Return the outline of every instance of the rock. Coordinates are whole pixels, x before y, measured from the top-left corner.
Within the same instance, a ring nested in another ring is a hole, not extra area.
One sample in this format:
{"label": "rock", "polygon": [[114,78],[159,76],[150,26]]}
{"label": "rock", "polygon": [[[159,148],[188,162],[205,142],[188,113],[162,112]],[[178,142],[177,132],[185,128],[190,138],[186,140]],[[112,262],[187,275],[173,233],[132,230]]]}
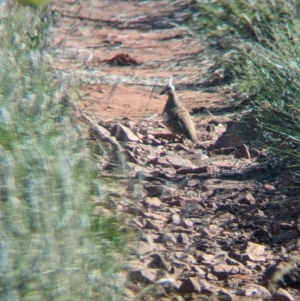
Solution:
{"label": "rock", "polygon": [[136,164],[138,164],[138,161],[135,155],[130,151],[125,149],[118,152],[114,152],[113,155],[113,159],[121,164],[124,162],[130,162]]}
{"label": "rock", "polygon": [[221,301],[231,301],[235,299],[233,299],[234,297],[232,295],[224,290],[218,290],[217,293],[217,299]]}
{"label": "rock", "polygon": [[166,232],[168,233],[163,233],[161,240],[161,242],[170,242],[174,244],[174,245],[177,244],[177,240],[174,234],[172,233]]}
{"label": "rock", "polygon": [[234,250],[230,250],[228,253],[228,256],[233,258],[242,263],[246,265],[248,260],[254,262],[264,262],[266,259],[265,251],[265,247],[261,245],[250,242],[247,242],[241,254]]}
{"label": "rock", "polygon": [[239,146],[236,151],[234,155],[235,158],[244,158],[251,159],[251,154],[250,156],[249,148],[244,144],[243,144]]}
{"label": "rock", "polygon": [[147,196],[152,197],[159,197],[162,201],[167,200],[171,200],[175,190],[171,187],[169,187],[160,183],[145,183],[143,186],[143,187],[147,192]]}
{"label": "rock", "polygon": [[139,140],[139,139],[131,130],[120,123],[118,123],[112,128],[111,133],[111,135],[115,136],[118,141],[129,142],[127,141],[138,142]]}
{"label": "rock", "polygon": [[206,237],[211,238],[217,236],[221,233],[222,229],[217,225],[213,224],[206,227],[202,230],[200,235],[202,238]]}
{"label": "rock", "polygon": [[228,147],[239,146],[243,144],[246,144],[256,139],[261,135],[261,131],[258,123],[255,117],[251,116],[251,112],[250,114],[246,115],[239,121],[235,121],[229,122],[226,131],[219,137],[214,146],[214,148],[224,148]]}
{"label": "rock", "polygon": [[193,222],[190,220],[186,218],[182,217],[181,218],[180,225],[186,228],[193,228]]}
{"label": "rock", "polygon": [[260,227],[253,232],[252,236],[255,237],[260,241],[266,241],[270,239],[272,237],[270,233],[266,227],[265,226],[261,226],[263,227]]}
{"label": "rock", "polygon": [[211,265],[213,260],[214,260],[215,256],[216,255],[203,253],[200,255],[198,255],[197,261],[200,263],[207,265]]}
{"label": "rock", "polygon": [[147,130],[147,134],[150,135],[151,135],[157,139],[160,138],[170,140],[174,138],[174,136],[168,129],[164,128],[149,128],[148,126]]}
{"label": "rock", "polygon": [[207,273],[206,278],[208,280],[217,281],[218,279],[219,278],[211,273]]}
{"label": "rock", "polygon": [[220,170],[217,167],[209,165],[209,163],[205,164],[202,164],[198,167],[184,167],[180,168],[175,172],[178,174],[190,174],[188,173],[201,174],[205,173],[212,174],[216,173]]}
{"label": "rock", "polygon": [[219,264],[214,266],[213,267],[211,273],[212,273],[217,276],[219,280],[224,280],[229,278],[229,274],[230,275],[238,274],[240,270],[239,269],[239,268],[235,266],[231,266],[226,264]]}
{"label": "rock", "polygon": [[225,213],[224,213],[220,215],[219,215],[215,218],[213,218],[214,223],[216,223],[220,226],[225,226],[229,224],[234,220],[237,218],[232,214],[227,212]]}
{"label": "rock", "polygon": [[247,193],[243,195],[238,199],[238,203],[242,204],[251,205],[255,204],[256,202],[255,198],[253,197],[251,193]]}
{"label": "rock", "polygon": [[149,268],[164,269],[168,271],[170,270],[170,264],[169,264],[164,260],[160,254],[156,253],[155,253],[148,256],[152,259],[148,262],[147,267]]}
{"label": "rock", "polygon": [[268,184],[265,184],[264,187],[265,190],[271,192],[276,190],[277,189],[273,186]]}
{"label": "rock", "polygon": [[271,294],[265,287],[255,284],[248,284],[243,287],[245,296],[250,297],[271,298]]}
{"label": "rock", "polygon": [[159,248],[161,251],[165,251],[165,248],[160,245],[152,244],[142,241],[136,241],[129,243],[127,246],[139,255],[145,255],[155,252],[153,251],[158,251]]}
{"label": "rock", "polygon": [[277,301],[293,301],[295,300],[287,291],[282,288],[279,288],[277,292],[275,292],[272,296],[273,299]]}
{"label": "rock", "polygon": [[143,212],[143,215],[148,218],[152,220],[160,220],[165,222],[169,219],[166,217],[162,214],[158,214],[150,212]]}
{"label": "rock", "polygon": [[185,233],[180,233],[177,238],[178,243],[183,244],[186,246],[190,245],[191,242],[188,235]]}
{"label": "rock", "polygon": [[255,256],[261,256],[265,255],[265,247],[262,245],[261,245],[248,241],[244,248],[244,252]]}
{"label": "rock", "polygon": [[162,204],[162,202],[159,198],[155,197],[151,198],[150,197],[146,197],[143,201],[144,204],[149,207],[154,208],[160,208]]}
{"label": "rock", "polygon": [[157,279],[157,270],[153,269],[146,268],[143,264],[135,262],[130,262],[129,265],[130,265],[129,274],[130,278],[137,281],[148,284],[150,283],[154,283]]}
{"label": "rock", "polygon": [[191,277],[184,280],[183,280],[178,288],[178,292],[186,294],[189,293],[199,293],[201,292],[201,288],[199,283],[196,277]]}
{"label": "rock", "polygon": [[204,277],[206,273],[205,272],[205,271],[196,265],[194,265],[190,268],[192,268],[192,271],[196,272],[197,276]]}
{"label": "rock", "polygon": [[165,225],[165,222],[164,222],[160,220],[145,219],[144,228],[147,229],[152,229],[156,231],[160,234],[163,233],[163,229]]}
{"label": "rock", "polygon": [[150,160],[150,163],[155,164],[159,164],[162,166],[170,166],[170,165],[174,168],[193,168],[197,167],[195,165],[191,163],[191,161],[182,157],[178,155],[165,155],[167,156],[156,158],[153,163],[153,161],[151,162]]}

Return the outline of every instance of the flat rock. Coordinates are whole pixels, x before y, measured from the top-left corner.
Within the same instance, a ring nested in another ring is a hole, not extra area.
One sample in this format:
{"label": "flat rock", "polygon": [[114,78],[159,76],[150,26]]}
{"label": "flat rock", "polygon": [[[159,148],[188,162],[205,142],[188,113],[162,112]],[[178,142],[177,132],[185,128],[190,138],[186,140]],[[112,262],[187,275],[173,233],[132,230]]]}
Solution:
{"label": "flat rock", "polygon": [[175,168],[194,168],[196,167],[190,160],[182,158],[181,156],[177,155],[173,154],[175,155],[165,155],[167,156],[157,158],[154,163],[159,164],[162,166],[171,166]]}
{"label": "flat rock", "polygon": [[218,277],[219,281],[220,280],[228,279],[230,274],[231,275],[237,274],[241,271],[240,270],[239,268],[235,266],[231,266],[226,264],[220,264],[213,266],[213,267],[211,272]]}
{"label": "flat rock", "polygon": [[111,130],[111,135],[115,136],[115,138],[119,141],[127,142],[128,141],[136,142],[140,141],[138,137],[127,127],[121,124],[122,123],[117,123]]}

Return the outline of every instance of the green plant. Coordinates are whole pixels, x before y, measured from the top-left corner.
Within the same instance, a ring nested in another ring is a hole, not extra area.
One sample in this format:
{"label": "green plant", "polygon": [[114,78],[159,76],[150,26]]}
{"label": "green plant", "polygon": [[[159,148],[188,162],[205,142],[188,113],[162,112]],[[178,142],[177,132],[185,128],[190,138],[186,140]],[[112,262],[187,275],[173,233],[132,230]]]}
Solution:
{"label": "green plant", "polygon": [[[126,235],[119,230],[118,220],[109,220],[101,215],[97,217],[102,227],[97,230],[93,225],[91,200],[102,186],[96,188],[93,183],[95,176],[92,156],[84,129],[73,115],[72,107],[57,88],[59,79],[49,63],[43,51],[44,28],[41,24],[42,16],[30,7],[21,7],[10,1],[0,12],[1,25],[0,38],[3,42],[0,52],[0,231],[0,300],[90,300],[101,294],[101,300],[121,300],[121,284],[111,289],[111,284],[120,269],[120,263],[108,259],[117,255],[121,263],[124,253],[120,247],[120,242],[125,243]],[[33,44],[31,32],[35,32],[39,41]],[[95,284],[95,274],[100,275]]]}

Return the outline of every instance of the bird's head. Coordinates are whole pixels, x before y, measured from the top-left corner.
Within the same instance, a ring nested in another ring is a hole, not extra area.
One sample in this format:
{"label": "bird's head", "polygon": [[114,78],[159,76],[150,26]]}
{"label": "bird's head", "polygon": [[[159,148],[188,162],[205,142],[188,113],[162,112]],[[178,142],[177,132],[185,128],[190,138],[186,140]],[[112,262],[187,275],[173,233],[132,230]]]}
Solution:
{"label": "bird's head", "polygon": [[160,95],[165,94],[174,94],[175,89],[173,85],[172,84],[172,77],[171,75],[169,82],[163,89],[160,94]]}

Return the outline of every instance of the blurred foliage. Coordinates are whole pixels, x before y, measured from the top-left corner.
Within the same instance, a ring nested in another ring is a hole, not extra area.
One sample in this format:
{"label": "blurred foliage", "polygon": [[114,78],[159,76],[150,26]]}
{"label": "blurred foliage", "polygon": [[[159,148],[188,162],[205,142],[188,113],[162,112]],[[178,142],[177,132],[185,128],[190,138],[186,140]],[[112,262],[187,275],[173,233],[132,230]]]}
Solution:
{"label": "blurred foliage", "polygon": [[43,11],[38,11],[28,6],[21,6],[12,1],[5,1],[2,5],[0,13],[0,39],[2,43],[0,50],[0,231],[0,300],[92,300],[101,294],[101,300],[121,300],[122,284],[116,284],[115,278],[122,265],[124,250],[119,246],[126,243],[126,233],[119,231],[122,220],[117,217],[112,221],[106,217],[96,216],[101,227],[95,228],[92,215],[92,197],[99,197],[99,192],[106,190],[102,185],[94,186],[94,164],[84,129],[77,121],[69,104],[60,78],[50,64],[45,42],[49,21]]}

